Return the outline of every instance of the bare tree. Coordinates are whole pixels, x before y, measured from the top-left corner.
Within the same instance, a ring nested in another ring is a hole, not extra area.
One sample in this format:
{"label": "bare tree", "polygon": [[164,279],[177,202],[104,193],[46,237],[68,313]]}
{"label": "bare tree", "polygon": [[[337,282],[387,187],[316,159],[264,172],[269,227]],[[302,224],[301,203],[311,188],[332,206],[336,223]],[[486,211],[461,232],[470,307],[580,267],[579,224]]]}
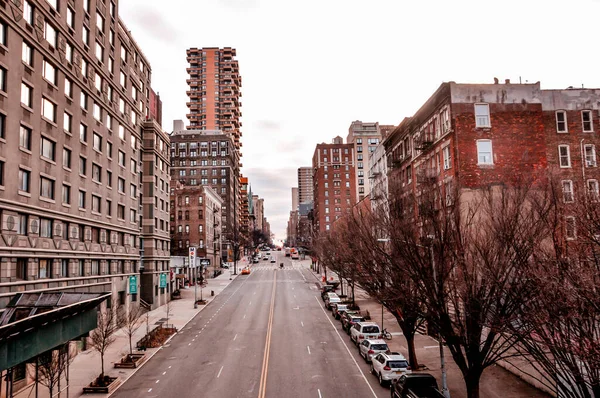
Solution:
{"label": "bare tree", "polygon": [[543,377],[543,382],[551,389],[557,388],[561,396],[572,398],[600,397],[600,296],[597,291],[600,284],[600,260],[598,253],[600,218],[596,193],[583,193],[571,203],[565,203],[565,194],[558,179],[550,176],[544,203],[551,206],[544,219],[550,230],[551,242],[538,256],[536,267],[532,268],[529,278],[536,283],[538,293],[534,299],[523,302],[523,313],[518,323],[513,325],[513,333],[521,339],[517,347],[524,356]]}
{"label": "bare tree", "polygon": [[72,361],[72,359],[69,353],[69,343],[66,343],[37,357],[36,367],[31,369],[30,374],[35,381],[48,388],[50,397],[52,398],[56,387]]}
{"label": "bare tree", "polygon": [[98,312],[97,328],[90,333],[90,346],[100,354],[101,358],[101,372],[99,379],[104,378],[104,356],[109,346],[113,344],[116,338],[115,333],[121,328],[123,317],[114,309],[106,309],[106,310]]}
{"label": "bare tree", "polygon": [[140,306],[132,303],[129,308],[129,309],[123,316],[123,327],[128,338],[129,342],[130,354],[133,354],[132,342],[133,336],[137,331],[143,322],[142,317],[146,311]]}

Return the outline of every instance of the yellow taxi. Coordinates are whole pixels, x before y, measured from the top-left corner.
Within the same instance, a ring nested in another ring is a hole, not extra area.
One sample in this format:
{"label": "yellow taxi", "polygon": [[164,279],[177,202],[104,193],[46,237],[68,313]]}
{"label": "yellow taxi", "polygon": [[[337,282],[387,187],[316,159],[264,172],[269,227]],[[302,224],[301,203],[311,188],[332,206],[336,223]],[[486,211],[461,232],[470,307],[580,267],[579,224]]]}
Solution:
{"label": "yellow taxi", "polygon": [[250,268],[248,267],[246,267],[242,269],[241,273],[242,275],[246,275],[250,274]]}

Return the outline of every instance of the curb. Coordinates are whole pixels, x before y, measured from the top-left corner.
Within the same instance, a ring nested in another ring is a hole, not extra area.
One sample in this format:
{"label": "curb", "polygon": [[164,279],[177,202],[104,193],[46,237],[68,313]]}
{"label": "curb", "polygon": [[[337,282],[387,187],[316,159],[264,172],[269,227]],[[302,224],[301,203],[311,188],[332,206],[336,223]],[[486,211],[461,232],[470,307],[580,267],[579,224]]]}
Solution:
{"label": "curb", "polygon": [[[113,391],[106,395],[106,397],[110,397],[134,375],[137,371],[145,366],[152,358],[156,354],[177,335],[179,334],[179,331],[172,335],[164,342],[162,346],[155,351],[138,367],[129,375],[124,379],[121,382]],[[182,326],[179,330],[182,330],[201,312],[214,300],[214,298],[209,301],[192,316]],[[223,290],[229,286],[236,278],[233,278],[231,281]]]}

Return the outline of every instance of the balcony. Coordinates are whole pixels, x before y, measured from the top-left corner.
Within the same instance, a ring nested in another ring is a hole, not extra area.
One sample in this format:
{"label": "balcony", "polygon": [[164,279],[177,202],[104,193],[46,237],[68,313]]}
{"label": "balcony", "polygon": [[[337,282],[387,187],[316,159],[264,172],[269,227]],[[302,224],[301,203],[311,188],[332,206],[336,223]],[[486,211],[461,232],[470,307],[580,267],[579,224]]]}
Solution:
{"label": "balcony", "polygon": [[415,136],[414,141],[414,149],[424,151],[431,147],[434,142],[435,138],[433,132],[427,132],[423,131],[417,136]]}

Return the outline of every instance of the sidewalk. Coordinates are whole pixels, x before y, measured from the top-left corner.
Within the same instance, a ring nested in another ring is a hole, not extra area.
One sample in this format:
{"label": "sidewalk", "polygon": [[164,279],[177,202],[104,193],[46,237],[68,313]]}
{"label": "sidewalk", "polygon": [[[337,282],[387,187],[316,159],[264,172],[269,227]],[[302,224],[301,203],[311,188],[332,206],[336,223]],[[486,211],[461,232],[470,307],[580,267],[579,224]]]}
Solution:
{"label": "sidewalk", "polygon": [[[495,364],[483,372],[480,385],[480,393],[482,397],[509,397],[514,398],[549,397],[549,395],[530,385],[514,374]],[[369,311],[372,320],[385,328],[392,333],[393,339],[387,342],[392,351],[397,351],[408,357],[407,345],[401,330],[395,318],[387,309],[383,309],[383,321],[382,317],[382,307],[380,303],[372,298],[360,288],[355,287],[355,300],[362,310]],[[418,334],[415,337],[415,345],[416,353],[419,364],[424,365],[429,369],[425,372],[434,374],[441,388],[441,373],[439,347],[438,341],[429,336]],[[452,398],[466,398],[467,394],[465,384],[461,372],[454,362],[449,351],[445,346],[445,360],[447,372],[447,382]],[[322,274],[318,274],[311,270],[317,281],[321,282]],[[310,269],[310,260],[303,260],[302,265]],[[327,274],[328,278],[332,275],[338,281],[337,275],[329,270]]]}
{"label": "sidewalk", "polygon": [[[202,289],[202,295],[207,304],[194,308],[194,288],[181,290],[181,299],[171,301],[169,318],[168,323],[174,325],[178,331],[182,330],[189,321],[201,311],[220,293],[226,288],[237,275],[231,275],[234,269],[226,270],[218,277],[207,279],[207,283]],[[70,364],[69,372],[70,384],[68,397],[73,398],[83,396],[83,387],[88,385],[96,377],[100,374],[101,362],[99,352],[89,349],[78,354]],[[113,367],[113,363],[117,362],[125,355],[129,353],[129,340],[123,329],[116,333],[116,340],[107,350],[105,354],[105,373],[113,377],[118,376],[122,384],[137,371],[143,364],[136,369],[117,369]],[[166,317],[165,305],[149,312],[149,327],[151,331],[160,322],[164,322]],[[131,340],[135,350],[135,345],[146,333],[146,319],[144,314],[142,323]],[[18,398],[31,397],[35,384],[33,384],[14,396]],[[148,348],[145,352],[147,362],[162,348],[158,348]],[[39,384],[39,397],[49,398],[48,388]],[[238,265],[238,275],[242,268],[247,265],[247,261],[240,261]],[[197,296],[199,300],[201,292],[198,285]],[[64,389],[64,381],[61,381],[61,389]],[[214,291],[214,296],[211,296],[211,291]],[[67,396],[65,390],[63,396]]]}

